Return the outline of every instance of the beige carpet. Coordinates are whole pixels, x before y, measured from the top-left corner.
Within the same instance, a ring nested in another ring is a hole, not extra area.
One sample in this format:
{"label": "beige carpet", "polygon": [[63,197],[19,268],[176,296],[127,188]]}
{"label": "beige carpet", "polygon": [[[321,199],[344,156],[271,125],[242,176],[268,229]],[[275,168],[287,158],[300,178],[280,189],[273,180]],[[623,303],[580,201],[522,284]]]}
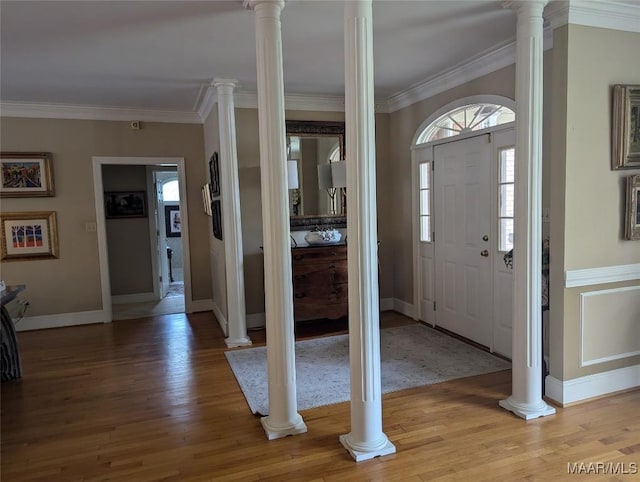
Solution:
{"label": "beige carpet", "polygon": [[[380,330],[382,393],[442,382],[449,380],[509,369],[511,363],[424,325],[416,324]],[[339,335],[296,342],[296,363],[298,408],[302,410],[349,400],[350,387],[348,353],[348,335]],[[268,398],[266,352],[265,347],[228,350],[225,354],[252,412],[263,415],[268,414]]]}

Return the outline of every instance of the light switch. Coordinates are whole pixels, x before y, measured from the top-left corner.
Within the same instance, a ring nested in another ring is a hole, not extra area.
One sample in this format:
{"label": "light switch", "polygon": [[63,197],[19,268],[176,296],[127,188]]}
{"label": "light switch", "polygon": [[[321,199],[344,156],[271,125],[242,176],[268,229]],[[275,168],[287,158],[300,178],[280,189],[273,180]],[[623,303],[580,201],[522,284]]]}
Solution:
{"label": "light switch", "polygon": [[96,222],[86,222],[85,225],[85,231],[88,232],[96,232],[97,230],[97,226]]}

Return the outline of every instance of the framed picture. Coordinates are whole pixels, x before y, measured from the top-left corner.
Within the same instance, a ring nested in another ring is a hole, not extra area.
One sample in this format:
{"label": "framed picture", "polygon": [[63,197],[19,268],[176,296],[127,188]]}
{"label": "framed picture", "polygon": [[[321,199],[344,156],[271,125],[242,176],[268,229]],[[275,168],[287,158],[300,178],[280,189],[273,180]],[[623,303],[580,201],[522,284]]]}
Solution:
{"label": "framed picture", "polygon": [[205,214],[209,216],[213,215],[212,214],[211,207],[211,191],[210,184],[206,183],[201,189],[202,193],[203,206]]}
{"label": "framed picture", "polygon": [[0,197],[49,197],[54,196],[54,188],[50,153],[33,153],[1,152],[0,157]]}
{"label": "framed picture", "polygon": [[165,217],[165,229],[166,237],[181,237],[181,219],[180,210],[179,206],[170,206],[164,205]]}
{"label": "framed picture", "polygon": [[212,219],[213,231],[214,237],[220,240],[224,239],[223,238],[222,231],[222,222],[221,207],[221,203],[219,199],[212,201]]}
{"label": "framed picture", "polygon": [[218,153],[214,152],[211,158],[209,163],[210,175],[210,180],[211,196],[214,197],[220,196],[220,187],[219,168]]}
{"label": "framed picture", "polygon": [[2,241],[1,239],[0,258],[3,261],[42,259],[58,258],[58,243],[56,213],[52,211],[42,211],[40,212],[17,212],[0,214],[1,230]]}
{"label": "framed picture", "polygon": [[108,219],[123,218],[135,218],[146,217],[146,195],[145,191],[123,191],[121,192],[105,192],[105,216]]}
{"label": "framed picture", "polygon": [[635,175],[627,177],[627,193],[625,217],[625,238],[629,240],[640,240],[640,173],[639,175]]}
{"label": "framed picture", "polygon": [[635,169],[640,168],[640,85],[613,85],[613,111],[612,134],[612,169]]}

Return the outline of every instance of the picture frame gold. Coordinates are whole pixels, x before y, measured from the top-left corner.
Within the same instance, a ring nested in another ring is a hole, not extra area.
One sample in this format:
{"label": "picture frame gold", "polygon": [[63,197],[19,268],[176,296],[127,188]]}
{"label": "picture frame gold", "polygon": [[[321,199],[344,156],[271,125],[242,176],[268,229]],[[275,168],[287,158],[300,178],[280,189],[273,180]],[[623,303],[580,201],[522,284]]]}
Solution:
{"label": "picture frame gold", "polygon": [[627,178],[627,192],[626,199],[625,222],[625,239],[630,240],[640,240],[640,175],[633,175],[628,177]]}
{"label": "picture frame gold", "polygon": [[35,211],[33,212],[20,212],[0,213],[0,261],[17,261],[59,258],[57,224],[56,211]]}
{"label": "picture frame gold", "polygon": [[0,197],[5,198],[30,197],[54,197],[54,186],[51,154],[47,152],[0,152]]}
{"label": "picture frame gold", "polygon": [[628,85],[618,84],[613,86],[613,108],[612,131],[612,169],[640,169],[640,85]]}

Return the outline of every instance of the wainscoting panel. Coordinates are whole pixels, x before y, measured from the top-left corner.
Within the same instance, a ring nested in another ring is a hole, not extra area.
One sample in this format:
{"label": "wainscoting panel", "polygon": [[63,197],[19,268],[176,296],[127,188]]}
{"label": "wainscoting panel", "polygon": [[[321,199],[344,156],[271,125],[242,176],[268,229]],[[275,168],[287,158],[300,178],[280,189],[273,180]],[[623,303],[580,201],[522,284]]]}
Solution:
{"label": "wainscoting panel", "polygon": [[581,366],[588,366],[610,361],[629,357],[640,354],[640,286],[631,286],[612,289],[586,292],[580,293]]}

